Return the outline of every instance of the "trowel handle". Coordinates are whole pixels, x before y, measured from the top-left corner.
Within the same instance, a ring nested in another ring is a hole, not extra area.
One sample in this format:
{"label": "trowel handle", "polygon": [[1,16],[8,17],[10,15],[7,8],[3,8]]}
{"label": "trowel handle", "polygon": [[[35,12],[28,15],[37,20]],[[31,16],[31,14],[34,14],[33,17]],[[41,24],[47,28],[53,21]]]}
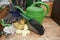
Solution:
{"label": "trowel handle", "polygon": [[45,17],[48,13],[50,8],[49,8],[48,4],[47,4],[43,2],[36,2],[34,3],[30,6],[34,6],[38,4],[43,5],[47,8],[46,12],[44,14]]}

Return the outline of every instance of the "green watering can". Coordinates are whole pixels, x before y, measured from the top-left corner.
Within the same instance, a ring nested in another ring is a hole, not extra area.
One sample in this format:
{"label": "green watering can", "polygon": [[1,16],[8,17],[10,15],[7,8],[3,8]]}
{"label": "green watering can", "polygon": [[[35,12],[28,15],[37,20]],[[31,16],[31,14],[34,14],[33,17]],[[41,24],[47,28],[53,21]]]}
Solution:
{"label": "green watering can", "polygon": [[[37,2],[33,3],[30,7],[27,8],[26,12],[22,10],[19,6],[15,6],[15,8],[17,8],[23,12],[25,16],[26,15],[28,18],[32,19],[34,19],[37,20],[41,25],[43,22],[43,20],[48,13],[49,11],[49,7],[46,3],[42,2]],[[39,5],[37,4],[44,5],[46,8],[46,12],[43,11],[45,10],[41,7],[39,8],[34,5]]]}

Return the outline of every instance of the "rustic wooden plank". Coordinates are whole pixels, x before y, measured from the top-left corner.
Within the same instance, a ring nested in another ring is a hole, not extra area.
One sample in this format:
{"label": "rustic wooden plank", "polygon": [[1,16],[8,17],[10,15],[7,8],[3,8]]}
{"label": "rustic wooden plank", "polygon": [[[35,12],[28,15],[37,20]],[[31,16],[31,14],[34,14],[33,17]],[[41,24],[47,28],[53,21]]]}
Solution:
{"label": "rustic wooden plank", "polygon": [[0,19],[7,15],[8,7],[5,7],[4,9],[0,11]]}

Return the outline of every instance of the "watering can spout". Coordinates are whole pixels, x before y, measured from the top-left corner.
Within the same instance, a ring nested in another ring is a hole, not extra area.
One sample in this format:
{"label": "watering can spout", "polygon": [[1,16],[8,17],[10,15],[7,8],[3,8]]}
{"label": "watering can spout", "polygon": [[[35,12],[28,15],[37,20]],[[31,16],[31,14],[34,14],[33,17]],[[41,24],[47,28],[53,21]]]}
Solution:
{"label": "watering can spout", "polygon": [[23,9],[22,9],[18,6],[13,6],[16,8],[20,11],[25,14],[27,12],[23,11]]}

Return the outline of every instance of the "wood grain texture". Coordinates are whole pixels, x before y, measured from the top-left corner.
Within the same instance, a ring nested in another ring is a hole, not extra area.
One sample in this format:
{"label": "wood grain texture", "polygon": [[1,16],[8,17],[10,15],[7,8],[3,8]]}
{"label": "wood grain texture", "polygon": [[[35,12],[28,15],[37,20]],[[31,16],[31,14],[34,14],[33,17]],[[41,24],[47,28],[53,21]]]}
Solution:
{"label": "wood grain texture", "polygon": [[7,15],[7,13],[8,7],[6,7],[1,11],[0,12],[0,19]]}

